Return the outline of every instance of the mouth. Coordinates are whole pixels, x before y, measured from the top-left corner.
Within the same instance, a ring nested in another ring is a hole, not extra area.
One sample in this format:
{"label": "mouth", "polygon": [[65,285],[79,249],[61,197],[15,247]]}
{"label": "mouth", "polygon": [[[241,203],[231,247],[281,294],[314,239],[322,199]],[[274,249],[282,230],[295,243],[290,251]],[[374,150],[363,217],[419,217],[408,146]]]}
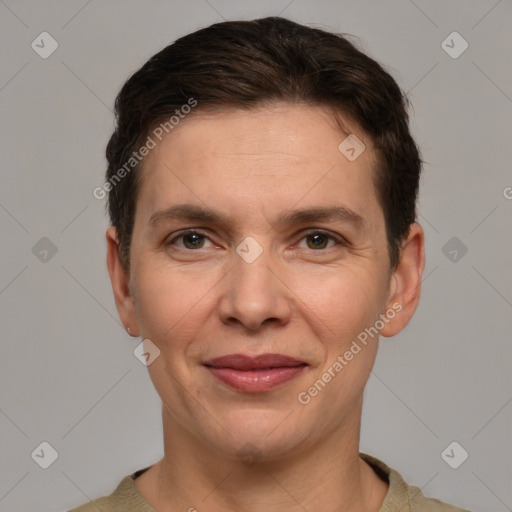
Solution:
{"label": "mouth", "polygon": [[284,355],[276,354],[264,354],[254,357],[241,354],[232,354],[207,361],[203,364],[214,377],[235,390],[250,393],[259,393],[269,391],[299,376],[308,365],[304,362]]}

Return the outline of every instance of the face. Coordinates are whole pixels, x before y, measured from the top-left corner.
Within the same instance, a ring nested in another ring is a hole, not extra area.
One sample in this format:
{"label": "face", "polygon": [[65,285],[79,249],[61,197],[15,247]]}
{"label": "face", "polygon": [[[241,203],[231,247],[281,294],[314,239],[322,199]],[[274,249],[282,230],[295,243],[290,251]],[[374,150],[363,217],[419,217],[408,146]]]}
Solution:
{"label": "face", "polygon": [[416,305],[422,266],[422,236],[419,226],[413,229],[403,261],[409,266],[390,270],[384,218],[373,183],[374,153],[369,138],[345,118],[345,123],[367,148],[352,162],[337,148],[346,137],[327,110],[317,107],[277,104],[263,109],[189,116],[153,150],[145,162],[132,239],[130,275],[124,273],[118,260],[115,230],[109,230],[109,267],[121,321],[144,340],[151,353],[155,345],[161,354],[147,367],[171,426],[199,442],[233,456],[251,442],[262,456],[275,457],[305,449],[358,426],[363,391],[377,353],[378,334],[393,335],[407,323]]}

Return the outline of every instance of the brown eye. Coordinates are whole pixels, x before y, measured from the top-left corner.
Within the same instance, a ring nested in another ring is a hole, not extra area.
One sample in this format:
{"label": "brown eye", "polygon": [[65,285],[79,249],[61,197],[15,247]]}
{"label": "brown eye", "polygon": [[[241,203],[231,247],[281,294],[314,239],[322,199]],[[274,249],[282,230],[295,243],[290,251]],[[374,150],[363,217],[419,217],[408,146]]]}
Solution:
{"label": "brown eye", "polygon": [[328,244],[329,238],[327,235],[320,233],[316,234],[306,236],[307,243],[309,248],[314,249],[322,249],[326,248],[327,244]]}
{"label": "brown eye", "polygon": [[186,232],[182,232],[176,236],[166,244],[169,246],[175,246],[179,249],[190,250],[201,249],[205,249],[209,247],[213,246],[213,244],[209,238],[205,235],[201,233],[194,231],[190,231]]}
{"label": "brown eye", "polygon": [[182,235],[183,243],[184,246],[189,249],[193,249],[202,248],[204,244],[205,238],[204,236],[196,233],[190,233],[188,234]]}
{"label": "brown eye", "polygon": [[312,250],[319,250],[328,249],[334,246],[339,245],[344,245],[342,240],[338,240],[338,238],[326,232],[315,230],[313,230],[305,234],[298,245],[299,248],[311,249]]}

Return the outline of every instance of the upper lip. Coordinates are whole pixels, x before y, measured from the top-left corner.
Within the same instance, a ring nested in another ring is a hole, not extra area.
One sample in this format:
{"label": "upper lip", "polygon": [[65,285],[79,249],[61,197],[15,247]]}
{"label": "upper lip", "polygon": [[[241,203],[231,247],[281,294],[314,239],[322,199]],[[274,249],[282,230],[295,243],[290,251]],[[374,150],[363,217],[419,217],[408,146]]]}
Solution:
{"label": "upper lip", "polygon": [[271,353],[254,356],[250,356],[242,354],[232,354],[212,359],[202,363],[206,366],[216,368],[229,368],[237,370],[251,370],[272,368],[285,367],[294,367],[307,364],[304,362],[291,357],[279,354],[269,354]]}

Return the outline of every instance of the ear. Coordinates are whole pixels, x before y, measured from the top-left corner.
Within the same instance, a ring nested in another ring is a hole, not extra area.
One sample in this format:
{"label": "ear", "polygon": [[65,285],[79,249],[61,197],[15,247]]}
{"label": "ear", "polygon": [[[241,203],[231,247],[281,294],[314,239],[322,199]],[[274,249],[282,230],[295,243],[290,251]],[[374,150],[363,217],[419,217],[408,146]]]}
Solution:
{"label": "ear", "polygon": [[407,238],[403,242],[400,253],[400,260],[391,277],[390,290],[387,306],[388,311],[394,311],[395,315],[388,321],[380,332],[381,336],[389,337],[394,336],[406,326],[415,312],[419,302],[421,290],[421,281],[425,263],[424,240],[424,232],[420,224],[414,223],[410,226]]}
{"label": "ear", "polygon": [[119,255],[119,242],[116,229],[111,226],[106,230],[107,250],[107,264],[117,309],[122,323],[129,332],[131,336],[139,336],[140,334],[137,322],[134,303],[130,288],[130,278],[129,274],[122,265]]}

